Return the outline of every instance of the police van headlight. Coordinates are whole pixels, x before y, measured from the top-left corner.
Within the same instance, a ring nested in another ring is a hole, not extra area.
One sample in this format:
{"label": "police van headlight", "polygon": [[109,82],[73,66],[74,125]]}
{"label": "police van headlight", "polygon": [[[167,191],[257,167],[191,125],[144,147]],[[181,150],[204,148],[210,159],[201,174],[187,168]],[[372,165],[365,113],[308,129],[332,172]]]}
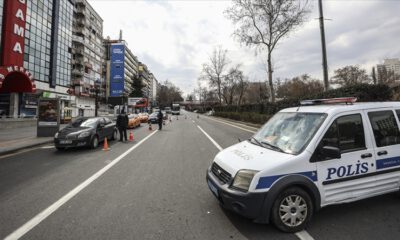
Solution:
{"label": "police van headlight", "polygon": [[58,138],[59,132],[57,132],[54,137],[54,138]]}
{"label": "police van headlight", "polygon": [[232,187],[243,191],[248,191],[248,190],[253,178],[258,171],[250,170],[240,170],[236,175],[232,184]]}

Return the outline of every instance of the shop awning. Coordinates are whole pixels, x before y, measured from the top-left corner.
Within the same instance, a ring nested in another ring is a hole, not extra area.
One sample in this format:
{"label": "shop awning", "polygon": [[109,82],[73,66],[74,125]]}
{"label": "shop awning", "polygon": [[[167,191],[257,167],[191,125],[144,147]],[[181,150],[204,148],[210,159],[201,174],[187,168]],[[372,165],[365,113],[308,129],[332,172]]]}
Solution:
{"label": "shop awning", "polygon": [[33,77],[28,71],[21,67],[0,67],[0,93],[32,93],[36,91],[36,86],[34,82]]}

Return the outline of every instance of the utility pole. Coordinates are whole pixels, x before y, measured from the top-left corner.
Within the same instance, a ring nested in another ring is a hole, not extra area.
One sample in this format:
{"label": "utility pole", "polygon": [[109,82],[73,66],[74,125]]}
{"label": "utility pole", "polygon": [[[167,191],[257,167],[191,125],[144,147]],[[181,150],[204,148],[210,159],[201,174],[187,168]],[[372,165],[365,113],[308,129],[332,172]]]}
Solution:
{"label": "utility pole", "polygon": [[329,88],[328,68],[327,57],[326,46],[325,37],[324,20],[323,11],[322,0],[319,0],[319,10],[320,18],[319,16],[320,26],[321,40],[322,46],[323,70],[324,82],[325,90],[327,91]]}

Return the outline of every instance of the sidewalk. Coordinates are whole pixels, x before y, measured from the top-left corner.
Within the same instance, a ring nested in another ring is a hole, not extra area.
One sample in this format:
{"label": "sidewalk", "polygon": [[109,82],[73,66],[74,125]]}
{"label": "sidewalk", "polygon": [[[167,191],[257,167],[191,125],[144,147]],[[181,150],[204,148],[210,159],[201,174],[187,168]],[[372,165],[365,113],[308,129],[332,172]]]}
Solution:
{"label": "sidewalk", "polygon": [[9,129],[0,129],[0,156],[8,154],[27,148],[29,148],[53,142],[53,137],[39,137],[41,138],[36,137],[36,126],[29,127],[25,127]]}

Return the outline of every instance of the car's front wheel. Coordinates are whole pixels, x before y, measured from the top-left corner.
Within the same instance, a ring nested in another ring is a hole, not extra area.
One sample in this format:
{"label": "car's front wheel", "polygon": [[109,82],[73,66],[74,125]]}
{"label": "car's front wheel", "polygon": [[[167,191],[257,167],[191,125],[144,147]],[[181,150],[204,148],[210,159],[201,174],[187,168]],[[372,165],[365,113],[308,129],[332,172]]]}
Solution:
{"label": "car's front wheel", "polygon": [[276,199],[273,205],[272,210],[272,221],[278,229],[284,232],[294,233],[303,230],[307,224],[310,220],[313,213],[313,206],[311,198],[307,192],[300,188],[296,187],[292,187],[285,190],[280,193]]}
{"label": "car's front wheel", "polygon": [[97,148],[99,145],[99,140],[98,136],[95,135],[92,140],[91,143],[90,147],[93,149]]}

